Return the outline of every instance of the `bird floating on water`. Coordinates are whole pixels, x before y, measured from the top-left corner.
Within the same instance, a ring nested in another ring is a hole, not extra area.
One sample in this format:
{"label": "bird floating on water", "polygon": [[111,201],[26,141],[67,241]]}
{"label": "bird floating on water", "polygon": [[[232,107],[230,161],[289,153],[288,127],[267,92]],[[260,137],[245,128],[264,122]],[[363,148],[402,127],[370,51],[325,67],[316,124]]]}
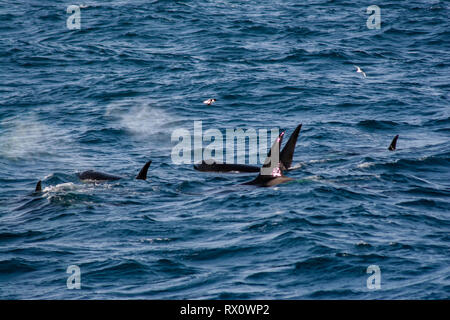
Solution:
{"label": "bird floating on water", "polygon": [[357,72],[359,73],[363,73],[361,74],[365,77],[363,78],[366,78],[366,74],[360,67],[355,65],[356,69],[357,67]]}
{"label": "bird floating on water", "polygon": [[211,105],[212,103],[216,102],[216,99],[212,98],[213,99],[208,99],[203,102],[203,103],[207,105]]}

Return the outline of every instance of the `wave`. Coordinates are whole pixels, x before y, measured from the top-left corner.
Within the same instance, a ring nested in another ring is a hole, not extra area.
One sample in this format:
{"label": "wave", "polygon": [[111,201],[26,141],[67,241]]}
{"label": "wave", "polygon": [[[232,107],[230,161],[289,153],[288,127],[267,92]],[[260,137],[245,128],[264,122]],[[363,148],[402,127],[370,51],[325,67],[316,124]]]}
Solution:
{"label": "wave", "polygon": [[399,123],[393,121],[383,120],[362,120],[364,121],[359,121],[357,125],[360,127],[367,129],[373,129],[386,130],[393,129],[399,126]]}

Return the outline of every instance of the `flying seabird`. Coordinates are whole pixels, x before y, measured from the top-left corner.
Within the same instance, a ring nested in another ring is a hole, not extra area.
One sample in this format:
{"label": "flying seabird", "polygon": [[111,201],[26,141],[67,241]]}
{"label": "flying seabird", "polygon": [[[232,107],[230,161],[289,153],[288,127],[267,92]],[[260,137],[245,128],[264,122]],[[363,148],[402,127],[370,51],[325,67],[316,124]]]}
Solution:
{"label": "flying seabird", "polygon": [[359,73],[363,73],[362,74],[366,79],[366,74],[360,67],[355,65],[356,69],[357,67],[357,72]]}

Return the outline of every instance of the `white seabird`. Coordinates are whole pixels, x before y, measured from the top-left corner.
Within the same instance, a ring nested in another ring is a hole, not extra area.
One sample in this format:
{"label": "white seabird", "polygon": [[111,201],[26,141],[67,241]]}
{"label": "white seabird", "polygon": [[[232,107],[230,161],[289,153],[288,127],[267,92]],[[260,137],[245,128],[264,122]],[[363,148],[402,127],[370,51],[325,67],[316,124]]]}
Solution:
{"label": "white seabird", "polygon": [[357,68],[357,72],[359,73],[363,73],[362,74],[366,79],[366,74],[359,66],[353,65]]}
{"label": "white seabird", "polygon": [[216,99],[212,98],[213,99],[208,99],[202,102],[205,103],[203,104],[210,105],[216,101]]}

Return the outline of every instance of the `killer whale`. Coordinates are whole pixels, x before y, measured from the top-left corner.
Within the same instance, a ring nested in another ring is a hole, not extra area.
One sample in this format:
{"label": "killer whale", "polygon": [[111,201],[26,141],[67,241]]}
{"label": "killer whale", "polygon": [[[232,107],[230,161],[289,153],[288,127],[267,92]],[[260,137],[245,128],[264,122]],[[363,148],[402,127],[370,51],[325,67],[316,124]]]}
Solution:
{"label": "killer whale", "polygon": [[[114,181],[118,180],[123,179],[122,177],[92,170],[88,170],[76,174],[80,180],[99,181]],[[152,161],[150,160],[142,167],[135,179],[140,180],[147,180],[147,173]],[[35,192],[42,192],[42,181],[40,180],[36,183]]]}
{"label": "killer whale", "polygon": [[229,164],[217,162],[213,160],[203,160],[202,163],[194,165],[194,169],[199,171],[210,172],[259,172],[261,167],[256,166],[240,164]]}
{"label": "killer whale", "polygon": [[399,135],[396,135],[393,139],[389,147],[388,148],[389,151],[395,151],[396,149],[397,142]]}
{"label": "killer whale", "polygon": [[[81,181],[82,180],[105,181],[114,181],[122,179],[122,177],[92,170],[88,170],[77,174]],[[138,174],[135,179],[142,180],[146,180],[147,178],[147,173],[152,161],[148,161],[142,168]]]}
{"label": "killer whale", "polygon": [[[203,160],[202,163],[193,165],[195,170],[206,172],[231,172],[248,173],[259,172],[261,167],[251,165],[237,164],[227,164],[218,162],[214,160]],[[296,144],[302,125],[303,124],[299,124],[293,132],[290,137],[280,154],[281,170],[286,171],[291,170],[293,156],[295,149]]]}
{"label": "killer whale", "polygon": [[[282,132],[273,144],[266,158],[258,176],[254,180],[241,184],[244,185],[252,185],[260,187],[269,187],[288,182],[294,180],[294,179],[287,177],[283,175],[283,165],[281,162],[280,146],[283,140],[284,132]],[[272,156],[277,152],[280,154],[280,158],[277,163],[271,163],[275,160]]]}

